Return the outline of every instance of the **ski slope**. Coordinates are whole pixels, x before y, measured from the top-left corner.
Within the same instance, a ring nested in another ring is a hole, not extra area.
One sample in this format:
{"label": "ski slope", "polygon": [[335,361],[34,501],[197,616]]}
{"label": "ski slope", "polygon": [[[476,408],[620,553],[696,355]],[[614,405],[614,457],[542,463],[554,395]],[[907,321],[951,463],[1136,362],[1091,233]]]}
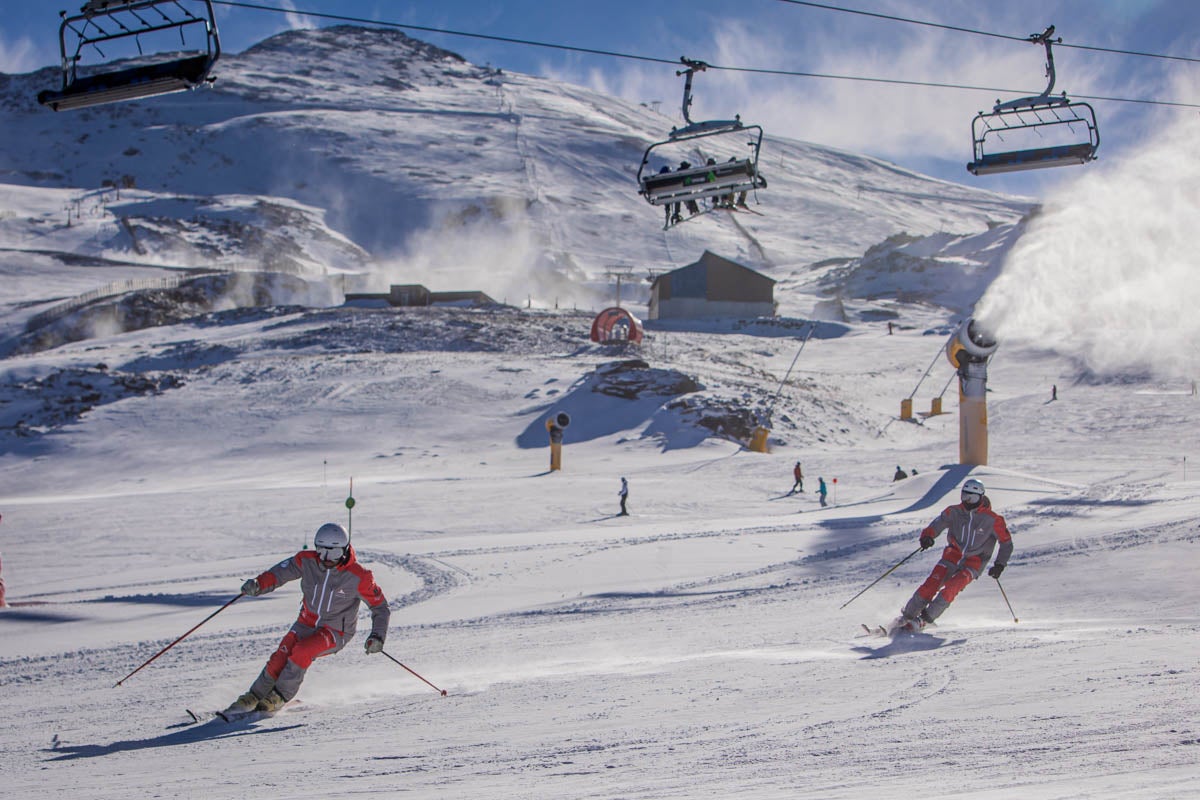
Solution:
{"label": "ski slope", "polygon": [[[957,495],[955,414],[902,424],[891,416],[943,338],[865,324],[836,339],[810,341],[782,397],[790,415],[806,420],[769,454],[753,454],[720,437],[673,449],[638,425],[566,444],[563,472],[547,473],[547,448],[517,446],[521,433],[568,397],[581,428],[630,402],[598,393],[571,398],[572,386],[594,367],[624,356],[585,345],[586,315],[427,311],[446,338],[418,343],[401,328],[351,352],[340,314],[403,319],[417,312],[343,310],[179,325],[99,339],[4,363],[7,375],[105,362],[113,372],[139,361],[186,377],[181,388],[105,404],[39,436],[5,436],[2,548],[9,600],[36,603],[2,612],[4,785],[16,797],[49,790],[82,797],[300,795],[318,773],[325,791],[386,796],[673,797],[707,794],[749,797],[1189,797],[1196,788],[1196,584],[1191,578],[1200,485],[1181,460],[1196,434],[1196,396],[1172,383],[1071,381],[1071,366],[1048,354],[1001,347],[990,374],[992,466],[973,469],[1014,532],[1016,552],[1003,581],[1019,624],[988,577],[969,587],[930,633],[893,642],[860,636],[859,623],[888,620],[936,560],[932,554],[914,558],[844,610],[841,605],[915,547],[916,531]],[[241,600],[117,689],[120,678],[236,594],[242,581],[300,547],[325,520],[343,521],[395,607],[387,651],[449,693],[443,697],[382,657],[362,654],[360,640],[311,668],[297,705],[261,722],[188,724],[185,710],[222,708],[251,682],[299,607],[296,587]],[[642,355],[711,383],[739,380],[770,393],[798,347],[795,338],[675,332],[654,336]],[[632,517],[614,519],[620,475],[630,478]],[[805,465],[806,493],[786,498],[795,459]],[[813,493],[818,475],[831,484],[830,506],[821,509]],[[478,325],[490,348],[472,347],[466,325]],[[891,484],[897,462],[920,475]],[[670,338],[666,360],[654,357],[655,338]],[[210,364],[203,352],[235,354]]]}

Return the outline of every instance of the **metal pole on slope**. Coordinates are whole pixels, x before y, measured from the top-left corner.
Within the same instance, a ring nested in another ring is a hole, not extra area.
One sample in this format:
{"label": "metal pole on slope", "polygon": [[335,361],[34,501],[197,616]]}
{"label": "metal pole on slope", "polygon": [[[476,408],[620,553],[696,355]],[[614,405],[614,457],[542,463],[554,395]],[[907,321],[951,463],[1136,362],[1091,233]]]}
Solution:
{"label": "metal pole on slope", "polygon": [[1009,611],[1013,618],[1014,623],[1019,623],[1019,619],[1017,618],[1009,601],[1007,595],[1000,582],[999,578],[995,578],[997,585],[1000,589]]}
{"label": "metal pole on slope", "polygon": [[245,595],[240,593],[230,600],[199,623],[165,647],[115,684],[114,688],[119,686],[128,679],[162,655],[207,622]]}
{"label": "metal pole on slope", "polygon": [[810,323],[809,329],[805,336],[784,377],[781,381],[776,393],[772,400],[767,413],[768,420],[773,413],[774,406],[778,400],[787,381],[809,339],[815,330],[815,323]]}
{"label": "metal pole on slope", "polygon": [[382,649],[380,652],[392,661],[437,691],[443,696],[447,696],[447,691],[438,687]]}
{"label": "metal pole on slope", "polygon": [[890,568],[869,585],[841,606],[840,605],[839,610],[843,609],[875,585],[880,581],[915,555],[923,550],[919,547],[910,554]]}

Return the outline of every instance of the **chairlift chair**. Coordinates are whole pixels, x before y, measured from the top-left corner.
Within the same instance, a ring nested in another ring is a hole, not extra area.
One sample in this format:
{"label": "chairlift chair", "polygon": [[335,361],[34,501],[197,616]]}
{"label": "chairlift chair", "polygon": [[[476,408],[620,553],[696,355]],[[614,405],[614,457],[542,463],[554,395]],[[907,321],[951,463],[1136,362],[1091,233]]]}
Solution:
{"label": "chairlift chair", "polygon": [[[1051,95],[1056,78],[1051,45],[1063,39],[1052,39],[1055,28],[1051,25],[1043,33],[1030,35],[1029,42],[1044,45],[1049,83],[1042,94],[995,104],[991,113],[979,112],[972,122],[974,160],[966,166],[973,175],[984,175],[1083,164],[1095,159],[1099,143],[1099,133],[1094,111],[1088,103],[1069,101],[1065,92],[1056,96]],[[1048,133],[1063,140],[1030,148],[1013,147],[1005,140],[1006,134],[1018,141],[1027,141],[1032,133],[1044,140]]]}
{"label": "chairlift chair", "polygon": [[[686,69],[677,71],[676,75],[686,75],[682,108],[685,126],[671,129],[667,139],[650,145],[645,151],[637,176],[640,194],[653,206],[683,203],[718,196],[758,190],[766,186],[766,181],[758,172],[758,162],[763,134],[761,126],[744,124],[737,115],[734,120],[716,120],[693,122],[690,117],[692,79],[695,72],[708,68],[704,62],[680,58]],[[663,146],[702,138],[754,132],[758,133],[747,144],[751,151],[749,156],[711,165],[700,165],[672,172],[647,172],[652,152]]]}
{"label": "chairlift chair", "polygon": [[[74,109],[153,96],[192,89],[211,82],[210,71],[220,55],[219,38],[211,0],[88,0],[78,15],[70,16],[64,11],[59,33],[63,80],[61,89],[41,91],[37,96],[38,102],[56,111]],[[158,54],[147,63],[125,68],[82,75],[78,71],[83,49],[91,47],[104,56],[101,45],[132,37],[142,55],[142,37],[173,30],[179,31],[181,43],[186,45],[185,31],[203,30],[206,49]]]}

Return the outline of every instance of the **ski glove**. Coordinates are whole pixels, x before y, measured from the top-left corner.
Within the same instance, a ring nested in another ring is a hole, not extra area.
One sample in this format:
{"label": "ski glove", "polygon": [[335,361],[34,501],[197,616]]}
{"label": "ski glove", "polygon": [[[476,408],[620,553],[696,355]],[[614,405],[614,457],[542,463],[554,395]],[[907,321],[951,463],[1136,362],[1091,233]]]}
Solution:
{"label": "ski glove", "polygon": [[366,653],[370,654],[382,652],[384,645],[384,640],[375,634],[372,634],[366,639],[364,647]]}
{"label": "ski glove", "polygon": [[926,550],[933,546],[935,541],[935,537],[931,535],[923,533],[920,537],[919,542],[922,550]]}
{"label": "ski glove", "polygon": [[257,596],[261,594],[262,590],[257,582],[255,578],[248,579],[242,586],[241,589],[242,594],[249,596]]}
{"label": "ski glove", "polygon": [[990,569],[989,569],[987,574],[995,579],[998,579],[1005,568],[1006,564],[994,563]]}

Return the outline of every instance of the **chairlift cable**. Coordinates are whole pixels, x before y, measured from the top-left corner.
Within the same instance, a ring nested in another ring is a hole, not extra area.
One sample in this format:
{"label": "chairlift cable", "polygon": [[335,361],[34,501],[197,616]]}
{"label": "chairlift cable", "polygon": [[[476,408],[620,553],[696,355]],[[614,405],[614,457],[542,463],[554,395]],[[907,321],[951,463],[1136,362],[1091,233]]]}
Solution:
{"label": "chairlift cable", "polygon": [[533,46],[579,53],[637,60],[654,63],[677,65],[678,59],[668,59],[597,49],[495,35],[477,33],[403,23],[399,23],[346,15],[276,7],[233,0],[211,0],[216,5],[288,14],[295,16],[303,16],[358,23],[376,27],[384,27],[479,39],[526,46]]}
{"label": "chairlift cable", "polygon": [[[1018,36],[898,16],[803,0],[777,0],[789,4],[857,15],[963,33],[1023,42],[1028,41],[1028,37]],[[1114,54],[1154,58],[1194,63],[1200,63],[1200,58],[1173,55],[1069,43],[1057,43],[1062,47]]]}
{"label": "chairlift cable", "polygon": [[[518,38],[378,20],[339,14],[284,8],[234,0],[211,0],[216,5],[357,23],[377,27],[384,27],[492,41],[523,46],[539,47],[569,52],[677,66],[678,60]],[[721,65],[706,62],[708,70],[737,72],[785,77],[796,77],[972,91],[1005,94],[1016,94],[1029,91],[970,85],[801,71]],[[1139,98],[1073,95],[1083,99],[1200,109],[1200,103],[1191,103]],[[1018,40],[1028,42],[1027,37]]]}

